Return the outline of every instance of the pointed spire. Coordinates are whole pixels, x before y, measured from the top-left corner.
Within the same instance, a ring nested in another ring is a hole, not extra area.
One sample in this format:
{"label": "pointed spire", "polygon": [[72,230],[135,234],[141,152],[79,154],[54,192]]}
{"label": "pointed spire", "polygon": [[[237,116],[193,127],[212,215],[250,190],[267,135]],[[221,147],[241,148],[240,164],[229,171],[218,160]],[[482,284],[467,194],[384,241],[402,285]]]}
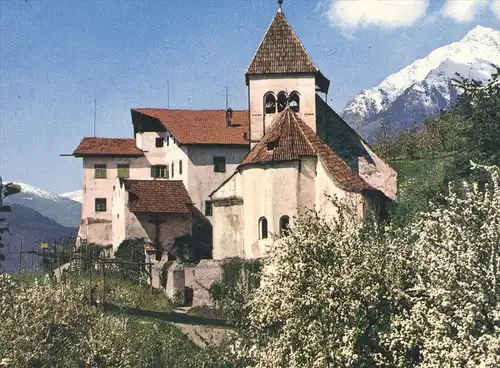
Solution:
{"label": "pointed spire", "polygon": [[265,34],[251,62],[246,74],[247,84],[249,75],[266,74],[314,73],[316,76],[316,82],[321,92],[327,92],[329,85],[329,80],[325,78],[313,62],[291,26],[282,11],[282,6],[283,0],[278,0],[279,8]]}

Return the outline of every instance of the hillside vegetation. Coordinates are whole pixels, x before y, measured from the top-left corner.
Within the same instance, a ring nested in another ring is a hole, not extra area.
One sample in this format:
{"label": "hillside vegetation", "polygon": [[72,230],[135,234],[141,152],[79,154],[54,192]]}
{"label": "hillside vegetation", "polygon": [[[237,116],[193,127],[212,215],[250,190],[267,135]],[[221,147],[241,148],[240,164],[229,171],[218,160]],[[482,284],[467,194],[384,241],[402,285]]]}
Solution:
{"label": "hillside vegetation", "polygon": [[459,77],[454,82],[463,93],[454,107],[433,118],[428,119],[421,125],[415,124],[402,134],[395,134],[390,124],[386,122],[377,132],[375,150],[397,170],[399,178],[399,195],[397,207],[395,211],[395,221],[407,222],[418,212],[429,208],[429,202],[439,201],[448,189],[448,183],[461,179],[485,181],[480,177],[470,171],[470,160],[488,165],[498,165],[500,161],[500,69],[496,66],[496,72],[487,84],[483,84]]}

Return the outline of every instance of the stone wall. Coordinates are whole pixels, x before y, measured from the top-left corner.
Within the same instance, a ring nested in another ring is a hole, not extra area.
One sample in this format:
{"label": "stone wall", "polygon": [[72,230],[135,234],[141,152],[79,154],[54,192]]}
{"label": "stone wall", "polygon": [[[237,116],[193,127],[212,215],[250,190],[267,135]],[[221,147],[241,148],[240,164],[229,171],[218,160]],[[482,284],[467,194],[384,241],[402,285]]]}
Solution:
{"label": "stone wall", "polygon": [[218,262],[210,259],[206,260],[201,260],[195,269],[193,283],[193,307],[198,306],[207,305],[211,305],[211,300],[209,291],[211,286],[213,282],[220,279],[222,275],[222,270]]}

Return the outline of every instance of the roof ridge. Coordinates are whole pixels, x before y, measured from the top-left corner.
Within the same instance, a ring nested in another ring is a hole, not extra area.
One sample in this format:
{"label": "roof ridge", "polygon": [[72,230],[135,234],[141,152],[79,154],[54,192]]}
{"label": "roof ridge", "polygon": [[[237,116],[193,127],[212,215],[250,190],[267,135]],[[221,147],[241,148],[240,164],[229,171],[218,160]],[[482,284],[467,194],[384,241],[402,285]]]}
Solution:
{"label": "roof ridge", "polygon": [[[261,46],[265,39],[268,32],[275,20],[277,13],[275,15],[269,24],[253,56],[247,68],[247,73],[253,63],[254,60],[261,47]],[[284,18],[284,13],[283,16]],[[286,17],[285,18],[286,20]]]}
{"label": "roof ridge", "polygon": [[301,124],[299,124],[299,119],[302,121],[288,106],[287,108],[289,111],[290,109],[290,112],[294,118],[298,128],[313,152],[317,155],[318,155],[317,151],[314,146],[309,140],[306,135],[303,129],[302,128]]}
{"label": "roof ridge", "polygon": [[317,144],[324,146],[323,148],[327,149],[327,154],[333,155],[338,162],[345,168],[342,168],[351,172],[352,178],[347,179],[347,183],[353,181],[358,181],[357,186],[358,184],[360,190],[368,189],[372,190],[376,190],[360,176],[357,172],[353,170],[337,152],[333,149],[311,128],[298,116],[292,112],[297,122],[297,124],[301,132],[317,157],[322,160],[328,171],[339,185],[346,188],[350,185],[342,182],[338,179],[337,174],[333,170],[333,168],[328,167],[327,158],[324,153],[317,149],[307,136],[306,132],[304,132],[304,128],[312,130],[307,134],[313,134],[312,138],[316,141]]}
{"label": "roof ridge", "polygon": [[283,13],[283,17],[290,27],[293,33],[293,34],[305,53],[312,65],[315,70],[316,68],[316,71],[319,71],[319,69],[315,64],[307,51],[307,50],[295,31],[294,29],[288,21],[288,20]]}

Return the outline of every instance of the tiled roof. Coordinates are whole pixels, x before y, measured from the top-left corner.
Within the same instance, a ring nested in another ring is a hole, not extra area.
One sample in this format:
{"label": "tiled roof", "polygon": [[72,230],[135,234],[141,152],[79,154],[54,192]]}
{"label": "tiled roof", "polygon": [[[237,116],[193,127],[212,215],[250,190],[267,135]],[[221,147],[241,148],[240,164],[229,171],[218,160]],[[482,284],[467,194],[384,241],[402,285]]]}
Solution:
{"label": "tiled roof", "polygon": [[282,12],[278,11],[275,16],[264,37],[248,69],[247,74],[296,73],[314,73],[319,71],[314,64],[286,18]]}
{"label": "tiled roof", "polygon": [[182,181],[162,180],[123,180],[126,189],[129,193],[129,200],[128,204],[129,210],[133,212],[160,213],[186,213],[190,212],[192,202]]}
{"label": "tiled roof", "polygon": [[350,168],[346,162],[323,141],[307,124],[288,107],[284,111],[279,114],[263,138],[257,143],[249,154],[241,162],[240,167],[249,164],[259,164],[273,162],[297,160],[302,157],[308,157],[315,156],[321,159],[328,171],[339,184],[343,188],[354,191],[369,190],[375,190],[355,172]]}
{"label": "tiled roof", "polygon": [[90,137],[84,137],[73,153],[74,156],[142,156],[144,152],[137,148],[135,139],[110,138]]}
{"label": "tiled roof", "polygon": [[232,111],[232,118],[233,124],[229,127],[226,126],[226,110],[191,110],[169,109],[147,108],[137,108],[132,110],[132,115],[133,119],[136,114],[143,114],[158,120],[182,144],[218,144],[241,145],[248,145],[249,143],[245,138],[245,133],[248,137],[249,129],[249,112],[245,110]]}

